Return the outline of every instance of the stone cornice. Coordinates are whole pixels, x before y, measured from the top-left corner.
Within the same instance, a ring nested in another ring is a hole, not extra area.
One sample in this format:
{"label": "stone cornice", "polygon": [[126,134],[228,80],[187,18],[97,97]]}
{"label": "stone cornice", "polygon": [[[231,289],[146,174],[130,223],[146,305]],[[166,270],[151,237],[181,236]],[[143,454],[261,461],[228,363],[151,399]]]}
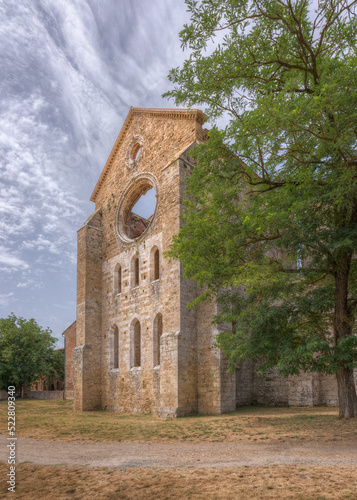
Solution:
{"label": "stone cornice", "polygon": [[152,117],[159,117],[171,119],[180,119],[196,121],[202,125],[205,121],[206,117],[202,111],[197,109],[173,109],[151,108],[139,108],[131,107],[122,127],[106,163],[90,198],[91,201],[95,202],[98,193],[113,163],[117,153],[133,120],[134,116],[139,115],[144,115]]}

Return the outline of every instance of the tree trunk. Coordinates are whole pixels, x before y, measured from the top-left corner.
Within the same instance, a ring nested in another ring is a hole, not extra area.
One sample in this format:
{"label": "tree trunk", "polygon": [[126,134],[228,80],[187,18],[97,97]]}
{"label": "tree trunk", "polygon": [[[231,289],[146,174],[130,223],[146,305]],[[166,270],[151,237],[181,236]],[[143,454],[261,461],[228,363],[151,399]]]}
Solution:
{"label": "tree trunk", "polygon": [[[338,256],[335,277],[335,302],[334,325],[334,335],[335,345],[338,345],[341,340],[352,335],[353,314],[348,305],[349,275],[352,257],[352,251],[341,251]],[[353,369],[347,367],[341,362],[341,370],[336,374],[338,387],[339,413],[340,417],[348,419],[353,417],[357,417],[357,397],[355,384],[353,374]]]}
{"label": "tree trunk", "polygon": [[336,374],[338,387],[339,412],[339,416],[342,418],[348,419],[353,417],[357,417],[357,398],[355,384],[352,369],[343,368],[340,372]]}

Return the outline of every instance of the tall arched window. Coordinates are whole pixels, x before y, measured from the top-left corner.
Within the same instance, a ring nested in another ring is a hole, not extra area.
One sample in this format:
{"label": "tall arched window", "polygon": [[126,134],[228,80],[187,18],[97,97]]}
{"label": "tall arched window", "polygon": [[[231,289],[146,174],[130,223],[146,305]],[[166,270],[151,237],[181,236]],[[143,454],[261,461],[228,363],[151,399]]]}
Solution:
{"label": "tall arched window", "polygon": [[131,283],[132,287],[135,287],[139,285],[139,258],[136,256],[135,255],[132,259],[131,264]]}
{"label": "tall arched window", "polygon": [[157,248],[156,251],[154,253],[154,278],[155,280],[159,279],[160,275],[160,258],[159,251]]}
{"label": "tall arched window", "polygon": [[141,327],[140,323],[137,319],[133,319],[131,326],[131,367],[141,367]]}
{"label": "tall arched window", "polygon": [[155,246],[151,249],[150,262],[150,269],[151,281],[158,280],[160,277],[160,253],[159,249]]}
{"label": "tall arched window", "polygon": [[118,328],[119,327],[115,326],[113,328],[113,367],[114,369],[118,369],[119,367],[119,335]]}
{"label": "tall arched window", "polygon": [[114,294],[118,294],[122,292],[122,269],[119,263],[115,266],[114,273]]}
{"label": "tall arched window", "polygon": [[153,326],[153,366],[157,366],[160,365],[160,342],[163,330],[163,324],[162,315],[163,314],[159,313],[155,316]]}

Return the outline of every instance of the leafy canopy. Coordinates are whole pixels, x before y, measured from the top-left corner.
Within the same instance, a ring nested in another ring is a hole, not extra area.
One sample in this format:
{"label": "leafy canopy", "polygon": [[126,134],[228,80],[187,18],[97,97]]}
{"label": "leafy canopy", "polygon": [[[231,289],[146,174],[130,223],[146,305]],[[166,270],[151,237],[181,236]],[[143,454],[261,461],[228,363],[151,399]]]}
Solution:
{"label": "leafy canopy", "polygon": [[[48,329],[43,329],[38,325],[34,319],[26,320],[11,313],[7,318],[0,318],[0,388],[6,390],[9,385],[14,385],[20,392],[22,387],[26,384],[28,385],[42,377],[51,377],[53,370],[59,371],[58,360],[58,356],[53,349],[57,339],[51,336],[51,331]],[[54,359],[56,360],[55,367],[53,363]]]}
{"label": "leafy canopy", "polygon": [[300,369],[337,373],[342,367],[350,369],[357,366],[357,347],[355,314],[357,303],[357,148],[357,70],[355,2],[339,1],[239,0],[186,0],[192,22],[181,31],[182,46],[191,51],[182,68],[173,69],[168,77],[177,86],[165,95],[175,99],[177,105],[205,105],[208,118],[225,118],[228,124],[223,130],[213,127],[209,134],[209,141],[196,147],[197,166],[188,182],[188,199],[183,217],[185,224],[175,239],[170,256],[182,258],[186,276],[195,281],[206,291],[199,300],[212,296],[217,297],[220,308],[215,321],[225,326],[217,341],[228,356],[232,367],[247,356],[255,360],[265,359],[260,371],[277,366],[283,375],[298,373]]}

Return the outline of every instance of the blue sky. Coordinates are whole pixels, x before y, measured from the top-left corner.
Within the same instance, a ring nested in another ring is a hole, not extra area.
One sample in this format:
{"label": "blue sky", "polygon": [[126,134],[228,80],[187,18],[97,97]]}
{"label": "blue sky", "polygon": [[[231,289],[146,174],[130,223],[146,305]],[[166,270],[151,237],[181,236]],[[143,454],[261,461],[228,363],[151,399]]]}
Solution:
{"label": "blue sky", "polygon": [[95,207],[89,199],[130,107],[174,107],[173,103],[160,97],[170,87],[167,77],[170,68],[181,65],[185,57],[180,47],[178,32],[189,19],[183,0],[85,0],[34,0],[30,2],[10,0],[0,3],[0,44],[1,48],[0,99],[1,106],[0,121],[0,318],[12,313],[27,318],[34,318],[42,327],[50,327],[62,346],[61,333],[75,320],[76,284],[76,232]]}

